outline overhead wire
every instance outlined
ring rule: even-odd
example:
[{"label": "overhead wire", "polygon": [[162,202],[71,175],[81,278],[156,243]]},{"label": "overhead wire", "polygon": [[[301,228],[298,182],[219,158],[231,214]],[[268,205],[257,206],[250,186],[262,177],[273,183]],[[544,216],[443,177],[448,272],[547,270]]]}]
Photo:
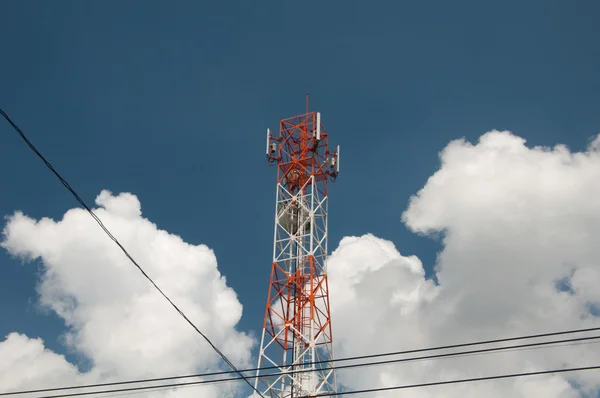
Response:
[{"label": "overhead wire", "polygon": [[100,219],[83,200],[70,185],[58,172],[51,164],[37,149],[30,141],[21,130],[11,119],[5,111],[0,108],[0,113],[20,136],[30,148],[44,163],[48,168],[60,181],[64,186],[87,211],[103,230],[107,235],[122,251],[125,255],[154,287],[188,323],[197,333],[201,335],[204,339],[231,369],[244,379],[247,384],[263,398],[265,397],[251,384],[247,377],[240,373],[236,367],[212,342],[164,292],[144,270],[107,228]]},{"label": "overhead wire", "polygon": [[[387,387],[382,387],[367,389],[325,393],[320,393],[312,397],[326,397],[370,393],[394,390],[421,388],[445,385],[476,382],[541,375],[592,370],[600,370],[600,365],[592,366],[572,368],[566,368],[528,372],[515,373],[480,377],[448,380],[414,384],[409,384]],[[76,397],[97,394],[112,394],[130,392],[145,389],[145,390],[152,389],[178,388],[189,387],[193,385],[206,384],[206,381],[200,381],[177,384],[164,385],[153,387],[138,387],[126,389],[119,389],[91,392],[85,392],[37,397],[40,398],[63,398]],[[214,383],[231,381],[228,379],[212,381]]]},{"label": "overhead wire", "polygon": [[[487,340],[472,342],[438,346],[374,354],[337,358],[332,360],[316,361],[304,364],[307,366],[327,364],[333,362],[337,363],[341,362],[411,354],[460,348],[482,345],[496,344],[520,340],[528,340],[547,337],[552,337],[571,334],[600,331],[600,327],[575,329],[537,334]],[[32,390],[20,392],[0,393],[0,396],[4,396],[18,394],[43,392],[100,387],[130,384],[144,383],[201,377],[219,376],[229,374],[229,370],[216,372],[205,373],[142,379],[89,385],[85,385],[53,388],[37,390]],[[277,366],[264,367],[239,370],[241,373],[281,369]],[[565,342],[572,342],[577,340],[570,339],[557,342],[544,342],[544,344],[557,344]],[[505,349],[520,348],[523,346],[510,346]]]},{"label": "overhead wire", "polygon": [[[516,345],[455,352],[388,360],[335,366],[321,369],[319,370],[336,370],[385,365],[425,360],[439,359],[463,356],[478,355],[496,352],[539,348],[550,345],[573,345],[600,339],[600,335],[560,340],[538,342]],[[36,393],[43,393],[79,389],[87,389],[114,386],[174,380],[195,377],[206,377],[223,375],[231,372],[215,372],[195,375],[139,380],[135,380],[69,387],[45,389],[0,393],[0,396],[16,395]],[[128,392],[169,388],[176,386],[188,386],[226,382],[241,381],[240,377],[221,378],[181,383],[144,386],[107,390],[46,396],[42,398],[66,397],[98,394],[112,392]],[[259,376],[260,378],[303,373],[315,371],[309,368],[308,370],[296,370],[285,372],[272,373]],[[341,358],[340,361],[350,361],[360,357]],[[255,368],[240,370],[242,373],[258,370]]]},{"label": "overhead wire", "polygon": [[568,368],[548,370],[497,375],[473,378],[448,380],[444,381],[413,384],[367,389],[330,393],[325,393],[314,395],[314,397],[327,397],[345,395],[361,394],[395,390],[419,388],[455,384],[476,382],[503,379],[540,375],[593,370],[600,370],[600,365],[597,366],[593,366],[573,368]]}]

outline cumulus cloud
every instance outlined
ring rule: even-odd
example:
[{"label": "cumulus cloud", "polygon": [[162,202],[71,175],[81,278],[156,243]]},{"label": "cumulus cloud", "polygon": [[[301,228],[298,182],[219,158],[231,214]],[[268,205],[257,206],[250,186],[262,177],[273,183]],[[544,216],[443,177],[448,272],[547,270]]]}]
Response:
[{"label": "cumulus cloud", "polygon": [[[412,199],[402,217],[406,226],[416,233],[441,237],[442,247],[435,269],[436,283],[425,277],[423,266],[417,258],[400,254],[391,242],[370,235],[344,238],[328,262],[336,356],[340,357],[570,329],[598,326],[600,271],[600,137],[596,137],[585,151],[576,153],[561,145],[551,148],[527,146],[525,140],[509,132],[490,131],[474,145],[461,139],[452,142],[440,153],[441,167]],[[367,388],[556,368],[598,365],[599,345],[587,344],[422,362],[383,367],[363,368],[339,373],[340,381],[349,388]],[[448,397],[578,397],[598,393],[600,383],[596,372],[586,372],[382,393],[374,396],[411,398]]]},{"label": "cumulus cloud", "polygon": [[[45,218],[35,220],[18,211],[9,218],[3,231],[4,239],[0,245],[11,254],[27,261],[41,260],[42,272],[38,286],[40,304],[63,318],[68,328],[64,340],[67,348],[89,360],[91,367],[89,371],[81,372],[61,356],[44,349],[42,341],[14,333],[0,343],[0,386],[1,390],[43,387],[130,378],[142,378],[216,370],[222,362],[208,345],[170,306],[103,232],[84,209],[70,209],[60,221]],[[95,201],[99,208],[94,211],[144,269],[165,292],[216,345],[238,366],[249,367],[250,351],[255,341],[235,328],[242,314],[242,306],[218,270],[215,255],[207,246],[188,244],[179,237],[161,230],[141,215],[141,204],[135,195],[124,193],[115,196],[103,190]],[[160,393],[151,396],[234,396],[236,392],[229,387],[207,387]]]},{"label": "cumulus cloud", "polygon": [[16,390],[25,386],[29,389],[43,386],[38,383],[48,383],[44,387],[50,384],[55,385],[66,382],[70,385],[77,381],[81,382],[83,378],[75,367],[66,361],[64,357],[47,350],[40,339],[31,339],[24,335],[12,332],[0,345],[0,385],[4,390]]}]

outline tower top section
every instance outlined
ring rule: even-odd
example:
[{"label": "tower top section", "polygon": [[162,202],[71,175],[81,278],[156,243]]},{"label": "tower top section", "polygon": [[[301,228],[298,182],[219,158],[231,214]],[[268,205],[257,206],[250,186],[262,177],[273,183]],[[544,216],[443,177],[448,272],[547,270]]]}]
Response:
[{"label": "tower top section", "polygon": [[279,136],[275,137],[267,128],[266,149],[266,155],[269,163],[278,165],[278,182],[283,184],[292,193],[297,192],[313,182],[335,180],[340,170],[339,166],[340,150],[338,145],[335,151],[330,151],[328,145],[328,134],[321,120],[321,114],[317,112],[307,112],[307,113],[281,120],[279,130]]}]

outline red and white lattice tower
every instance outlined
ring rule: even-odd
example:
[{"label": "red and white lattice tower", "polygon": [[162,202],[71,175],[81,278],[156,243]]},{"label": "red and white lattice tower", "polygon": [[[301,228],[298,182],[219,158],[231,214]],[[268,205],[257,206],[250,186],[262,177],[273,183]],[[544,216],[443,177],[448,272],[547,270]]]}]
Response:
[{"label": "red and white lattice tower", "polygon": [[308,112],[308,105],[307,112],[301,115],[281,120],[279,137],[274,137],[268,129],[266,150],[268,161],[278,166],[275,217],[273,261],[258,364],[258,369],[254,386],[266,397],[311,397],[324,392],[336,393],[336,385],[333,362],[332,334],[326,262],[327,258],[327,244],[328,180],[334,181],[339,172],[339,145],[333,153],[328,149],[328,135],[321,121],[320,112]]}]

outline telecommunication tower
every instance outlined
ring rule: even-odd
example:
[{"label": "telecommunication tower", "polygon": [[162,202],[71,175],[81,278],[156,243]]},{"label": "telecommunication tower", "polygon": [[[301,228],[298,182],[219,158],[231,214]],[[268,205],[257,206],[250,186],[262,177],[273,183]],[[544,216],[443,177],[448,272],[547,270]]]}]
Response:
[{"label": "telecommunication tower", "polygon": [[333,367],[334,357],[327,275],[328,195],[328,180],[335,181],[339,172],[340,146],[332,153],[328,147],[328,135],[321,121],[321,113],[308,111],[308,95],[306,114],[281,120],[279,136],[275,138],[267,128],[266,156],[269,162],[277,165],[277,175],[273,259],[255,386],[266,397],[311,397],[324,392],[336,393],[336,382]]}]

